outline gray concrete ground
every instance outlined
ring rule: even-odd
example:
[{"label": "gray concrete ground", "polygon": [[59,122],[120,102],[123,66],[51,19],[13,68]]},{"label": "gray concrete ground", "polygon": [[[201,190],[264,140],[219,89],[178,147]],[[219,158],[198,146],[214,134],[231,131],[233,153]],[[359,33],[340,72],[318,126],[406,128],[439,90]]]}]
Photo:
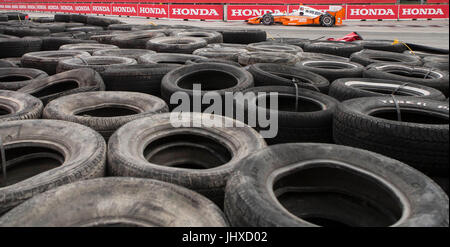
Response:
[{"label": "gray concrete ground", "polygon": [[[269,37],[293,37],[315,39],[323,36],[328,37],[341,37],[353,31],[357,32],[366,39],[397,39],[402,41],[427,45],[442,48],[449,49],[449,19],[442,20],[392,21],[345,21],[343,26],[338,26],[330,28],[325,28],[317,26],[283,26],[279,25],[267,26],[259,25],[257,26],[249,25],[242,21],[232,21],[228,22],[216,21],[205,21],[193,20],[185,21],[181,20],[153,19],[148,19],[141,17],[115,17],[109,16],[109,18],[115,18],[128,23],[137,24],[167,24],[171,25],[180,24],[202,27],[226,29],[258,28],[267,31]],[[44,13],[30,13],[30,17],[45,16],[52,16],[52,14]]]}]

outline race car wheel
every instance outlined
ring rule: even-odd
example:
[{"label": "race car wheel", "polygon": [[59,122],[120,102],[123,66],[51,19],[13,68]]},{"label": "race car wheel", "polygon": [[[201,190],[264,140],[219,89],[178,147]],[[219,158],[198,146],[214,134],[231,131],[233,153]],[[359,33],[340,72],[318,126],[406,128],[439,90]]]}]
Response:
[{"label": "race car wheel", "polygon": [[321,26],[327,27],[331,27],[335,24],[335,20],[334,16],[328,15],[322,15],[320,19],[320,22]]},{"label": "race car wheel", "polygon": [[265,14],[264,14],[261,19],[261,23],[265,25],[272,25],[274,22],[274,17],[269,13]]}]

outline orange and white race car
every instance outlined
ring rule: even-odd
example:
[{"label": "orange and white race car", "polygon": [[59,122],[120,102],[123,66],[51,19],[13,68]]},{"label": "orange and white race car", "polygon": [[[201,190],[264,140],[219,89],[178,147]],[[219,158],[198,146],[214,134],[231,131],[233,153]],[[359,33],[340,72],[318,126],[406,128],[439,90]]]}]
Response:
[{"label": "orange and white race car", "polygon": [[258,24],[271,25],[277,23],[284,25],[320,25],[326,27],[330,27],[336,25],[342,25],[342,22],[345,15],[345,9],[341,6],[330,6],[330,10],[318,10],[311,7],[300,5],[298,9],[290,13],[267,13],[261,16],[251,18],[246,21],[249,24]]}]

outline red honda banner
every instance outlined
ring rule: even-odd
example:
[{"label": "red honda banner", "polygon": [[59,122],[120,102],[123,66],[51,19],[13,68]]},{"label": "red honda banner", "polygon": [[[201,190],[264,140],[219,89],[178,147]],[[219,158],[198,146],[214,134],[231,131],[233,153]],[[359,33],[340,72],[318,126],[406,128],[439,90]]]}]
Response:
[{"label": "red honda banner", "polygon": [[169,5],[161,5],[143,4],[139,4],[138,7],[138,15],[140,16],[158,18],[168,18],[169,16]]},{"label": "red honda banner", "polygon": [[27,4],[27,10],[30,11],[37,11],[36,6],[36,4]]},{"label": "red honda banner", "polygon": [[77,13],[86,14],[91,13],[91,4],[83,4],[77,3],[79,4],[74,4],[74,12]]},{"label": "red honda banner", "polygon": [[18,10],[25,11],[27,10],[27,5],[25,4],[19,4],[18,6]]},{"label": "red honda banner", "polygon": [[138,8],[137,4],[112,4],[112,15],[116,15],[133,16],[137,16],[138,14]]},{"label": "red honda banner", "polygon": [[73,4],[61,3],[63,4],[59,4],[59,6],[60,12],[69,13],[73,13],[75,12],[74,7],[74,5]]},{"label": "red honda banner", "polygon": [[36,4],[36,11],[48,11],[47,9],[47,5],[45,4]]},{"label": "red honda banner", "polygon": [[346,5],[346,19],[398,19],[398,5]]},{"label": "red honda banner", "polygon": [[47,11],[54,12],[60,12],[59,4],[47,4]]},{"label": "red honda banner", "polygon": [[[55,3],[46,3],[26,4],[23,2],[38,2],[38,0],[6,1],[1,0],[0,9],[8,10],[29,11],[42,11],[72,13],[89,13],[110,15],[139,16],[158,18],[193,19],[223,20],[223,5],[194,5],[188,4],[184,5],[132,4],[99,4],[95,3],[89,4],[90,0],[77,0],[80,2],[87,2],[75,4],[63,2],[73,2],[73,0],[60,0],[61,4],[55,0]],[[449,18],[449,5],[439,5],[346,5],[346,19],[428,19]],[[270,11],[274,13],[285,12],[291,12],[299,7],[299,5],[227,5],[227,20],[245,20],[254,16],[259,16]],[[329,9],[331,5],[306,5],[311,7],[324,10]],[[283,1],[291,4],[290,0],[267,0],[267,3]],[[134,0],[120,0],[125,2]],[[187,2],[192,0],[182,0]],[[354,3],[349,0],[348,3]]]},{"label": "red honda banner", "polygon": [[91,13],[95,14],[99,14],[110,15],[111,13],[111,4],[101,4],[93,3],[91,6]]},{"label": "red honda banner", "polygon": [[263,15],[266,13],[271,12],[275,14],[288,12],[288,9],[286,5],[229,5],[227,8],[227,19],[230,20],[245,20],[249,18]]},{"label": "red honda banner", "polygon": [[402,19],[408,19],[431,18],[449,18],[449,5],[401,5],[400,7],[399,14],[399,18]]},{"label": "red honda banner", "polygon": [[170,10],[169,17],[177,19],[194,19],[223,20],[223,5],[170,5]]},{"label": "red honda banner", "polygon": [[[236,0],[174,0],[159,0],[157,1],[140,1],[143,2],[166,3],[179,3],[188,4],[195,3],[204,4],[202,3],[211,4],[229,3],[236,4],[296,4],[300,3],[307,4],[367,4],[371,3],[386,4],[395,4],[398,0],[299,0]],[[16,2],[75,2],[98,2],[98,3],[106,1],[104,0],[44,0],[17,0]],[[108,2],[114,3],[139,2],[135,0],[112,0]],[[426,0],[430,3],[430,1],[436,1],[440,2],[449,0]]]}]

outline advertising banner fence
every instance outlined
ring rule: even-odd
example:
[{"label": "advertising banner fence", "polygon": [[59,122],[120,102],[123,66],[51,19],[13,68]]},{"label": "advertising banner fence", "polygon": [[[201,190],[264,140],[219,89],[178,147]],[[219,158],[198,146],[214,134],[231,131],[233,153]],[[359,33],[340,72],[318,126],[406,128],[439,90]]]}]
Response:
[{"label": "advertising banner fence", "polygon": [[417,19],[432,18],[430,19],[444,18],[448,18],[449,16],[449,5],[400,5],[399,8],[399,19],[409,19],[413,18]]},{"label": "advertising banner fence", "polygon": [[136,4],[112,4],[111,8],[112,10],[111,14],[114,15],[134,16],[138,16],[138,5]]},{"label": "advertising banner fence", "polygon": [[[249,4],[241,5],[234,4],[230,5],[210,4],[146,4],[142,3],[138,4],[95,3],[94,1],[83,3],[79,0],[80,3],[64,3],[64,0],[59,3],[37,3],[36,0],[29,0],[35,3],[18,2],[9,0],[0,0],[0,10],[16,11],[36,11],[66,13],[112,15],[129,16],[138,16],[156,18],[190,19],[221,20],[242,21],[252,17],[259,16],[269,12],[276,13],[289,13],[296,9],[298,9],[299,5],[283,5],[279,4],[265,5],[253,5]],[[340,5],[346,8],[346,15],[345,19],[352,20],[370,19],[381,20],[412,19],[434,19],[449,18],[449,4],[429,4],[427,5]],[[342,2],[354,2],[347,0],[345,1],[335,1],[335,5],[306,5],[321,10],[328,10],[331,6],[335,6]],[[127,0],[121,0],[123,3]]]},{"label": "advertising banner fence", "polygon": [[192,19],[223,20],[223,5],[170,5],[169,9],[170,11],[169,18],[180,19]]},{"label": "advertising banner fence", "polygon": [[277,13],[283,13],[288,12],[288,6],[286,5],[230,5],[228,6],[227,7],[227,19],[230,20],[245,20],[252,17],[264,15],[266,13],[271,12],[276,14]]},{"label": "advertising banner fence", "polygon": [[138,7],[138,16],[148,17],[157,18],[169,18],[169,5],[159,5],[143,4],[139,4]]},{"label": "advertising banner fence", "polygon": [[346,12],[346,19],[398,19],[398,13],[399,9],[398,5],[347,5]]}]

